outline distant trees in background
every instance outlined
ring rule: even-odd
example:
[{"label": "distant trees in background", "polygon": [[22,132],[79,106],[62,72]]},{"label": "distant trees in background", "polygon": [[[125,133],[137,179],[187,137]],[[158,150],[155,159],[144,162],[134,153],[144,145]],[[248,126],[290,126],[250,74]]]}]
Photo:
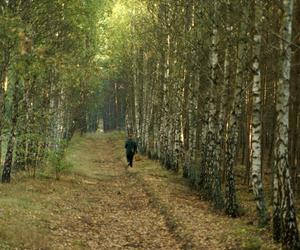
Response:
[{"label": "distant trees in background", "polygon": [[99,92],[100,78],[96,55],[99,48],[98,24],[99,16],[99,1],[55,1],[41,0],[37,1],[25,0],[9,0],[0,2],[0,128],[1,136],[0,147],[1,151],[0,155],[4,162],[2,182],[9,182],[12,170],[36,169],[47,158],[49,150],[59,155],[65,144],[72,136],[77,129],[83,132],[96,130],[100,119],[100,100],[96,105],[94,100],[100,96]]},{"label": "distant trees in background", "polygon": [[103,111],[103,127],[104,131],[117,130],[125,130],[125,124],[126,102],[126,95],[127,95],[125,91],[124,86],[116,81],[104,81],[104,85],[103,92],[104,96],[102,100],[103,100],[102,113]]},{"label": "distant trees in background", "polygon": [[239,201],[237,197],[236,176],[241,175],[245,186],[251,187],[257,208],[260,227],[266,225],[271,217],[267,213],[266,196],[272,196],[273,210],[273,224],[274,240],[281,241],[287,249],[295,249],[299,243],[293,192],[299,192],[300,140],[299,84],[300,78],[299,52],[300,44],[300,2],[291,0],[274,1],[218,0],[207,1],[181,0],[163,0],[139,1],[130,0],[122,2],[117,0],[107,19],[113,27],[107,43],[110,53],[108,62],[111,66],[110,77],[116,77],[125,88],[126,98],[126,126],[128,130],[134,130],[139,142],[139,150],[154,159],[158,159],[166,168],[183,174],[201,194],[203,198],[211,201],[216,209],[223,209],[231,217],[240,216]]}]

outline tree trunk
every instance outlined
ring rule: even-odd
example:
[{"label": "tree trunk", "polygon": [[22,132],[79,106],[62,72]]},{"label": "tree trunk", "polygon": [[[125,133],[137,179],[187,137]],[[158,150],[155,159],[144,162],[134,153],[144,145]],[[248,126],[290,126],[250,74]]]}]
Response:
[{"label": "tree trunk", "polygon": [[9,53],[7,49],[3,49],[3,57],[2,64],[0,70],[0,164],[2,164],[2,133],[4,114],[5,96],[5,83],[7,76],[7,71],[9,60]]},{"label": "tree trunk", "polygon": [[[292,32],[293,0],[284,0],[283,3],[284,11],[282,27],[282,67],[281,76],[278,84],[277,93],[277,103],[276,107],[277,115],[277,125],[275,151],[275,164],[278,177],[274,181],[274,187],[281,191],[280,209],[278,208],[279,204],[277,197],[274,197],[274,204],[273,227],[282,223],[282,242],[284,247],[288,249],[299,249],[299,239],[296,215],[294,204],[293,189],[292,191],[291,182],[290,169],[288,161],[288,141],[289,119],[289,98],[290,94],[289,92],[291,63],[291,42]],[[274,239],[278,239],[281,235],[274,235]],[[277,229],[274,227],[274,233],[278,233]],[[280,215],[278,215],[278,211],[281,211]]]},{"label": "tree trunk", "polygon": [[244,77],[244,73],[247,72],[246,66],[247,64],[247,45],[248,37],[247,24],[249,16],[249,5],[247,0],[245,1],[241,1],[243,7],[242,11],[243,17],[240,28],[240,34],[238,47],[238,51],[236,75],[236,87],[235,85],[233,100],[231,108],[229,112],[227,138],[225,142],[225,161],[226,175],[225,173],[226,181],[226,207],[225,211],[229,216],[234,217],[239,216],[238,205],[236,195],[235,183],[234,168],[236,157],[237,159],[238,150],[239,122],[241,116],[242,110],[242,103],[244,92],[245,83],[246,77]]},{"label": "tree trunk", "polygon": [[262,151],[261,147],[262,139],[261,107],[261,72],[260,68],[261,46],[261,28],[263,17],[263,5],[261,0],[257,0],[255,6],[255,28],[254,43],[253,54],[254,58],[253,63],[253,87],[252,91],[253,95],[252,123],[252,134],[251,138],[252,150],[252,183],[254,195],[256,201],[256,205],[259,217],[259,225],[264,227],[267,223],[267,219],[266,208],[264,199],[262,177]]},{"label": "tree trunk", "polygon": [[222,194],[221,185],[221,138],[219,128],[220,121],[219,116],[219,110],[217,106],[217,101],[219,98],[218,74],[217,67],[219,62],[218,45],[218,28],[217,17],[219,9],[217,1],[214,1],[213,18],[213,24],[211,38],[211,56],[210,60],[211,74],[211,82],[209,94],[209,122],[207,139],[208,155],[208,167],[212,175],[211,177],[213,185],[212,196],[214,207],[217,209],[222,209],[224,202]]},{"label": "tree trunk", "polygon": [[15,143],[16,135],[16,128],[18,116],[18,112],[19,92],[19,80],[16,80],[13,91],[13,100],[12,104],[13,106],[13,110],[11,122],[11,128],[7,146],[6,158],[5,159],[2,176],[2,183],[9,183],[11,179],[11,169],[13,157],[13,152]]}]

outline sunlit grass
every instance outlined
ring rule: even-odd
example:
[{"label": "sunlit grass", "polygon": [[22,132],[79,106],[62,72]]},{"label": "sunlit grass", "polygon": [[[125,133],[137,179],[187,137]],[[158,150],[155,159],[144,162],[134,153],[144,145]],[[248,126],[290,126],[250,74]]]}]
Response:
[{"label": "sunlit grass", "polygon": [[44,205],[46,197],[45,192],[49,184],[39,180],[28,179],[17,183],[12,183],[8,185],[1,185],[0,190],[1,190],[0,205],[0,235],[1,249],[15,249],[15,247],[29,248],[30,247],[37,248],[47,247],[47,237],[48,233],[46,227],[40,228],[41,221],[40,218],[47,219],[50,215],[50,213]]},{"label": "sunlit grass", "polygon": [[[103,159],[105,155],[105,157],[108,155],[112,155],[112,151],[118,152],[120,151],[115,148],[119,148],[122,140],[123,141],[125,137],[124,132],[116,132],[106,133],[88,134],[81,137],[79,135],[75,135],[70,144],[66,152],[66,160],[73,164],[74,167],[67,172],[70,174],[76,174],[84,176],[91,178],[102,179],[107,179],[111,178],[111,171],[107,170],[107,172],[103,167],[99,173],[99,164],[110,164],[109,162],[105,163]],[[112,146],[107,148],[107,144]],[[123,156],[117,155],[117,158]],[[100,144],[105,144],[103,146]],[[107,151],[110,149],[111,151]],[[101,140],[98,139],[101,138]]]}]

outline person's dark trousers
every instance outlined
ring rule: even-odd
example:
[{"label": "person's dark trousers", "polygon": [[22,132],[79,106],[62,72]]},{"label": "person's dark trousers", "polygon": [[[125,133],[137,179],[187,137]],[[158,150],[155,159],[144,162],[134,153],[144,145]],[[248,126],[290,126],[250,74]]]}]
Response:
[{"label": "person's dark trousers", "polygon": [[127,158],[127,161],[131,168],[133,163],[133,158],[134,154],[130,153],[132,154],[126,154]]}]

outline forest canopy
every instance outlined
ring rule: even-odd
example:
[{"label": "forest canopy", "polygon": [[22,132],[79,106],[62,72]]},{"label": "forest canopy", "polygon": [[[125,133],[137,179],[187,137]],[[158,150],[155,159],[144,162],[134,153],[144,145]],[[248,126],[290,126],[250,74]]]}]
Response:
[{"label": "forest canopy", "polygon": [[100,117],[100,101],[96,101],[100,96],[100,61],[98,56],[100,52],[101,43],[100,38],[99,21],[102,16],[102,4],[98,1],[25,1],[2,1],[0,6],[1,18],[0,22],[1,38],[0,49],[1,53],[0,72],[1,87],[0,96],[1,111],[0,124],[4,163],[4,172],[2,181],[9,181],[12,164],[14,169],[36,168],[47,157],[49,149],[58,155],[64,150],[66,142],[70,139],[76,130],[83,132],[96,131]]}]

